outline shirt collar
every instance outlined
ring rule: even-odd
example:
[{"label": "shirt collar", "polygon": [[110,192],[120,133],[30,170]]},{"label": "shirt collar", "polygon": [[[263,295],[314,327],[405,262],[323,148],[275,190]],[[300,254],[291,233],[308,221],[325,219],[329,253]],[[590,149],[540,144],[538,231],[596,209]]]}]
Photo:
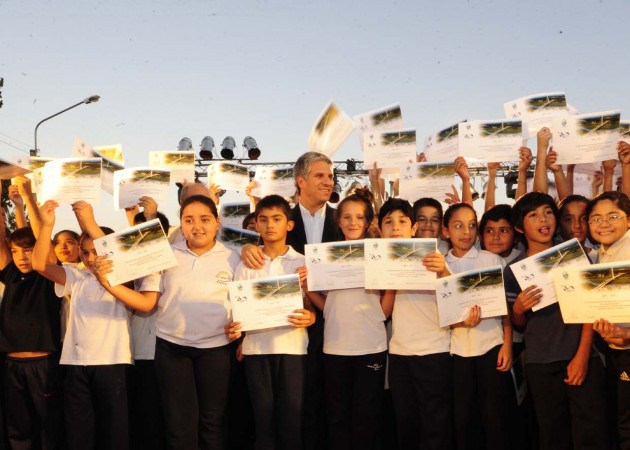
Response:
[{"label": "shirt collar", "polygon": [[202,257],[211,253],[214,254],[226,251],[226,247],[219,241],[215,241],[215,245],[209,250],[201,255],[197,255],[188,248],[185,238],[183,240],[175,242],[171,247],[188,253],[197,257]]},{"label": "shirt collar", "polygon": [[[286,253],[275,258],[276,259],[282,259],[293,260],[301,256],[301,254],[300,254],[289,245],[287,250]],[[269,256],[265,254],[264,253],[264,257],[265,261],[269,261],[271,260]]]},{"label": "shirt collar", "polygon": [[446,261],[449,262],[453,263],[460,259],[475,259],[479,256],[479,251],[476,246],[473,246],[465,255],[461,257],[457,257],[452,253],[452,249],[447,253],[446,257]]},{"label": "shirt collar", "polygon": [[308,209],[306,209],[300,202],[299,204],[300,209],[303,219],[306,215],[307,216],[314,218],[323,217],[325,216],[326,207],[326,203],[324,203],[324,204],[320,209],[316,210],[314,214],[311,214]]},{"label": "shirt collar", "polygon": [[599,250],[600,261],[602,260],[602,256],[614,257],[618,251],[625,246],[630,244],[630,230],[628,230],[619,240],[614,243],[605,251],[602,245]]}]

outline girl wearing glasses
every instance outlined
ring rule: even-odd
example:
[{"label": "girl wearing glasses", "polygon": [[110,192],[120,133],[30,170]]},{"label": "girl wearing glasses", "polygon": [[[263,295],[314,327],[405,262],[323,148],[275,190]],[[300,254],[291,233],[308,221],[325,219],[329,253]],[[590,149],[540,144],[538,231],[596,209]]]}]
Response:
[{"label": "girl wearing glasses", "polygon": [[[599,262],[604,263],[627,260],[630,253],[630,222],[628,218],[630,211],[630,199],[625,194],[613,191],[603,193],[589,202],[586,209],[590,234],[593,239],[601,244],[599,251]],[[617,400],[619,448],[624,449],[630,448],[630,330],[630,323],[622,324],[612,324],[603,318],[594,323],[594,328],[610,346],[612,358],[617,372]]]}]

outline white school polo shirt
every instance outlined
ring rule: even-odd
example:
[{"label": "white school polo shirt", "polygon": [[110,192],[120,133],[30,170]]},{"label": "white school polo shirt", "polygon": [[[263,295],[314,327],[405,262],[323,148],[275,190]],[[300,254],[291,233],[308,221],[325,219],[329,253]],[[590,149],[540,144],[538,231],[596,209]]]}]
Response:
[{"label": "white school polo shirt", "polygon": [[354,288],[329,291],[326,300],[323,311],[324,317],[324,345],[323,350],[325,354],[350,356],[377,353],[387,350],[387,337],[384,323],[386,319],[380,303],[380,292],[376,290],[366,290],[362,288]]},{"label": "white school polo shirt", "polygon": [[[307,354],[308,336],[306,328],[297,328],[289,326],[260,330],[248,331],[245,336],[242,348],[242,354],[247,355],[285,354],[302,355]],[[237,266],[235,280],[250,280],[270,276],[290,274],[296,273],[297,268],[305,265],[305,258],[290,246],[286,253],[271,260],[266,254],[264,267],[258,270],[246,268],[242,263]]]},{"label": "white school polo shirt", "polygon": [[[625,233],[623,237],[613,244],[605,251],[601,245],[598,252],[598,263],[605,263],[630,260],[630,230]],[[626,346],[618,346],[613,344],[609,344],[610,347],[615,349],[624,350],[630,349],[630,345]],[[618,325],[626,328],[630,327],[630,323],[619,323]]]},{"label": "white school polo shirt", "polygon": [[125,305],[105,290],[90,271],[66,265],[62,267],[66,274],[66,286],[55,284],[55,292],[58,297],[71,295],[67,330],[63,344],[60,363],[68,365],[99,365],[128,364],[132,362],[130,341],[129,312]]},{"label": "white school polo shirt", "polygon": [[[155,332],[155,324],[157,317],[157,307],[152,312],[146,312],[134,311],[131,317],[130,321],[132,345],[132,351],[134,360],[154,360],[156,339]],[[160,292],[160,272],[146,276],[134,281],[134,287],[136,291],[141,292],[145,291],[156,292]]]},{"label": "white school polo shirt", "polygon": [[[451,339],[451,353],[459,356],[468,357],[483,355],[495,346],[503,344],[504,337],[502,321],[501,317],[490,318],[482,319],[478,325],[472,328],[464,327],[457,327],[452,330]],[[460,273],[465,271],[498,265],[504,266],[504,261],[500,256],[484,250],[479,250],[473,246],[463,257],[459,258],[453,255],[451,250],[446,256],[446,260],[452,274]]]},{"label": "white school polo shirt", "polygon": [[449,327],[439,327],[438,312],[435,291],[405,290],[398,290],[396,296],[392,316],[392,336],[389,343],[389,353],[404,356],[423,356],[433,354],[450,352],[451,331]]},{"label": "white school polo shirt", "polygon": [[233,280],[234,269],[240,259],[239,255],[218,242],[210,250],[199,256],[188,249],[186,241],[175,242],[172,247],[178,266],[165,270],[161,277],[160,289],[161,295],[158,304],[156,324],[156,336],[178,345],[200,348],[212,348],[226,345],[231,341],[224,335],[224,327],[231,319],[231,311],[228,295],[227,283]]}]

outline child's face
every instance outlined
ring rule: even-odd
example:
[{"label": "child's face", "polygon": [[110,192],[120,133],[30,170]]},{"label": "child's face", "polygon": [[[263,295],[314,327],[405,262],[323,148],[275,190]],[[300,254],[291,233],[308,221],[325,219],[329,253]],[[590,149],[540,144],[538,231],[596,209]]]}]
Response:
[{"label": "child's face", "polygon": [[62,233],[53,241],[56,256],[59,261],[63,263],[75,263],[79,261],[79,245],[77,240],[69,233]]},{"label": "child's face", "polygon": [[[592,237],[601,244],[606,249],[623,237],[630,227],[630,223],[626,214],[610,200],[601,200],[595,204],[589,217],[589,227]],[[593,219],[605,219],[599,224],[593,223]],[[618,220],[610,219],[617,216]]]},{"label": "child's face", "polygon": [[348,201],[343,204],[343,209],[340,214],[338,223],[346,240],[353,240],[365,238],[365,233],[368,227],[367,219],[365,213],[365,205],[359,202],[352,201]]},{"label": "child's face", "polygon": [[476,241],[477,235],[477,221],[476,214],[471,210],[467,208],[460,208],[452,214],[447,227],[443,227],[443,233],[445,237],[451,241],[454,256],[462,256],[470,250]]},{"label": "child's face", "polygon": [[384,217],[381,223],[381,234],[383,238],[412,238],[416,232],[417,227],[417,223],[412,223],[411,219],[399,210],[392,211]]},{"label": "child's face", "polygon": [[181,228],[187,242],[188,248],[192,251],[205,252],[214,246],[216,234],[219,227],[219,221],[208,206],[199,202],[193,202],[185,207],[181,215]]},{"label": "child's face", "polygon": [[528,242],[536,243],[545,245],[548,244],[552,241],[556,228],[556,220],[553,209],[548,205],[542,205],[527,213],[523,218],[523,230],[518,230],[523,232]]},{"label": "child's face", "polygon": [[423,206],[418,209],[415,219],[418,226],[415,236],[417,238],[438,238],[441,230],[441,220],[440,215],[437,209],[431,206]]},{"label": "child's face", "polygon": [[575,201],[566,205],[563,209],[563,213],[560,219],[560,232],[564,240],[568,240],[573,238],[577,238],[583,244],[587,236],[587,230],[588,224],[585,212],[587,204],[581,201]]},{"label": "child's face", "polygon": [[256,218],[256,230],[259,232],[264,243],[267,244],[278,242],[286,242],[287,233],[293,228],[294,222],[288,219],[282,209],[278,207],[262,208]]},{"label": "child's face", "polygon": [[80,245],[80,254],[81,260],[87,269],[93,271],[93,266],[96,259],[97,255],[93,241],[93,239],[89,237],[84,237]]},{"label": "child's face", "polygon": [[32,255],[33,247],[29,247],[23,248],[11,243],[10,248],[13,260],[19,271],[23,273],[28,273],[32,271]]},{"label": "child's face", "polygon": [[255,231],[256,231],[256,219],[252,217],[247,223],[246,230]]},{"label": "child's face", "polygon": [[488,220],[483,230],[481,229],[483,245],[486,250],[501,256],[508,256],[513,247],[515,234],[513,226],[505,219],[501,219],[497,221]]}]

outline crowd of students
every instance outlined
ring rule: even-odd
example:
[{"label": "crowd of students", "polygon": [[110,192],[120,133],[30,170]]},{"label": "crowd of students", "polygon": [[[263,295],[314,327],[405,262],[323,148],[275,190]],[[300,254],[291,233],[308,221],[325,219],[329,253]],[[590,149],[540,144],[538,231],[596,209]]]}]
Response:
[{"label": "crowd of students", "polygon": [[[255,209],[242,225],[260,232],[260,246],[246,245],[238,254],[216,239],[220,224],[214,190],[197,183],[185,184],[180,196],[180,227],[169,234],[177,266],[124,285],[110,286],[111,260],[96,253],[93,241],[113,231],[96,223],[91,206],[82,200],[73,204],[80,234],[66,229],[54,234],[56,201],[37,204],[26,177],[15,178],[8,194],[16,207],[17,229],[9,234],[0,219],[0,281],[5,286],[0,311],[0,351],[4,357],[2,375],[3,446],[13,449],[221,449],[225,448],[288,449],[598,449],[630,449],[630,324],[612,324],[604,317],[593,324],[565,325],[557,303],[533,312],[543,295],[540,286],[519,287],[509,265],[576,237],[593,263],[626,260],[630,246],[630,144],[618,143],[619,161],[603,163],[603,193],[594,188],[590,198],[573,194],[572,170],[555,165],[556,152],[549,148],[550,133],[544,128],[539,134],[532,192],[525,192],[533,152],[521,147],[517,196],[514,205],[494,205],[494,182],[499,164],[488,164],[489,180],[481,221],[473,208],[468,167],[462,157],[454,162],[463,188],[448,197],[450,205],[444,212],[439,198],[403,199],[383,193],[379,169],[370,170],[371,186],[357,188],[333,208],[328,203],[334,185],[332,162],[323,154],[308,151],[295,164],[296,204],[274,195],[255,200]],[[343,289],[324,292],[308,291],[304,244],[367,238],[437,238],[439,251],[424,257],[423,265],[439,277],[489,266],[502,265],[509,316],[481,319],[481,307],[473,306],[465,320],[450,327],[439,327],[435,291]],[[304,307],[291,313],[285,327],[246,332],[232,318],[227,282],[298,272],[304,295]],[[165,230],[171,226],[150,197],[140,201],[141,212],[128,210],[130,224],[159,217]],[[525,365],[528,395],[518,406],[510,369],[517,358]],[[548,196],[548,171],[553,172],[559,199]],[[621,164],[623,176],[617,190],[612,187],[615,164]]]}]

